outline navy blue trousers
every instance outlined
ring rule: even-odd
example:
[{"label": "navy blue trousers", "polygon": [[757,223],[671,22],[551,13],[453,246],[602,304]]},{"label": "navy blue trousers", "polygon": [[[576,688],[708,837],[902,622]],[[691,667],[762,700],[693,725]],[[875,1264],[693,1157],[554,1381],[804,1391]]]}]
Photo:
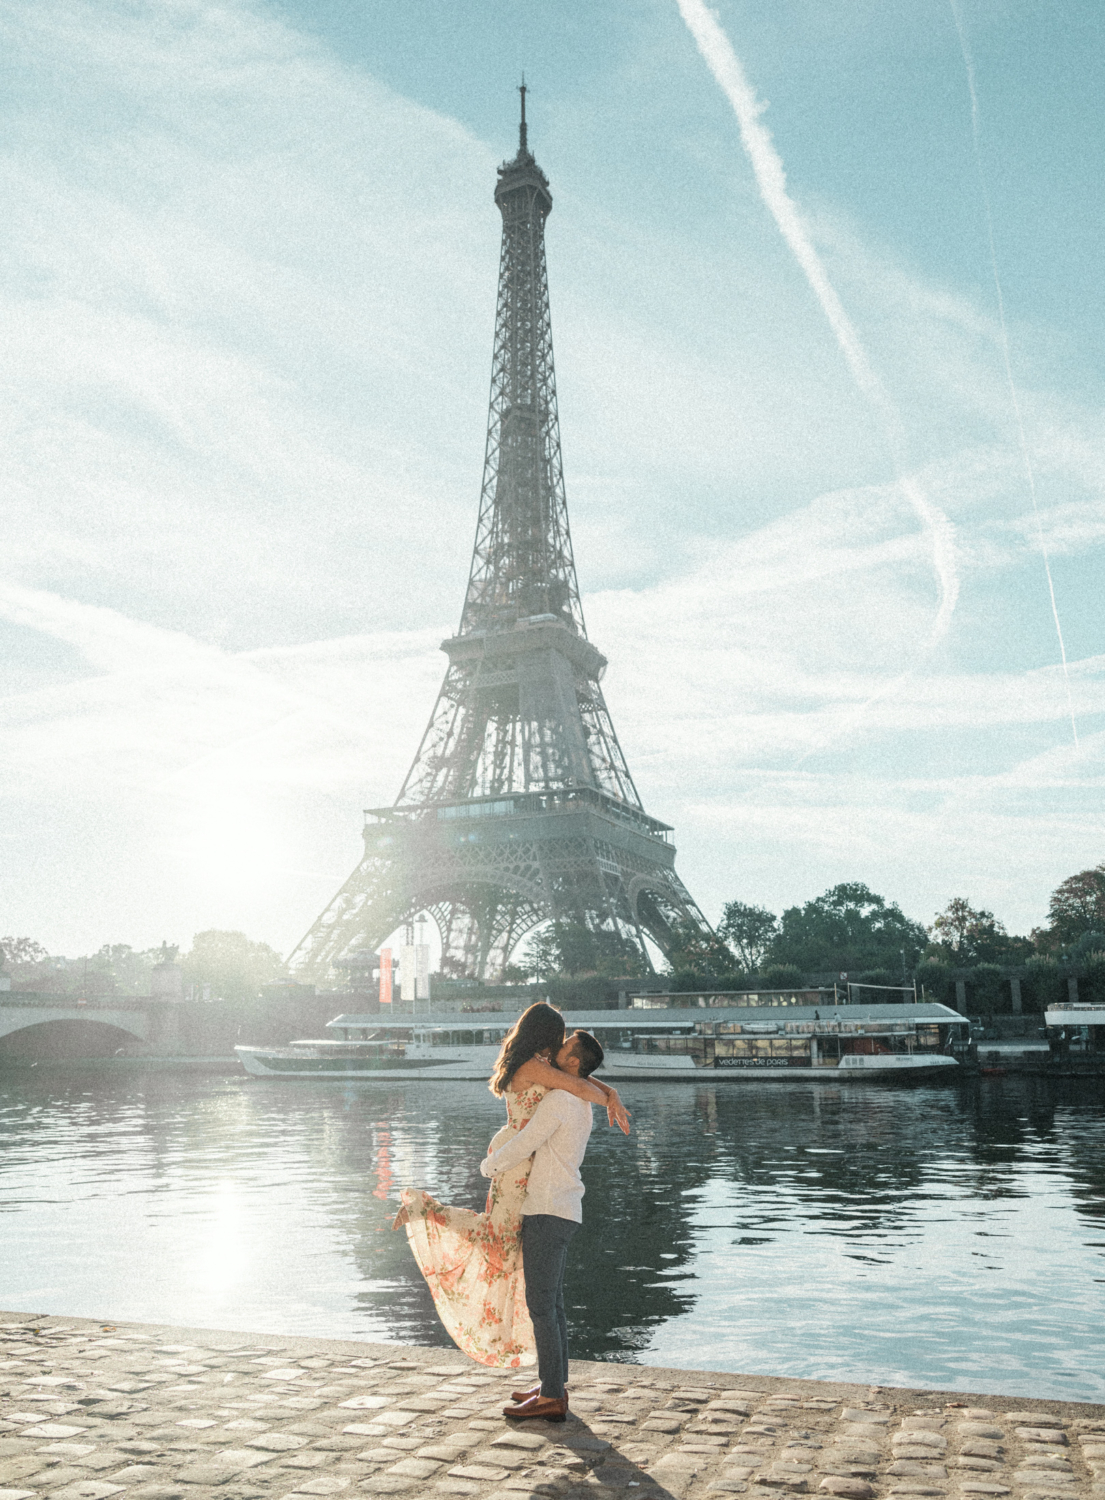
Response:
[{"label": "navy blue trousers", "polygon": [[542,1397],[562,1398],[568,1375],[568,1344],[564,1297],[564,1281],[568,1244],[580,1226],[577,1222],[550,1215],[524,1215],[522,1239],[523,1265],[527,1306],[534,1329]]}]

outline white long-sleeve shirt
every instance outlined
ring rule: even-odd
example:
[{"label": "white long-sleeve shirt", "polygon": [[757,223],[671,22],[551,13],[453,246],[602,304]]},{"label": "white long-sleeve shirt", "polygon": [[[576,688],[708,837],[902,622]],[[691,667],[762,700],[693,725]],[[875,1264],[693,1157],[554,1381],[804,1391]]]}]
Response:
[{"label": "white long-sleeve shirt", "polygon": [[489,1178],[509,1170],[534,1154],[522,1215],[546,1214],[582,1223],[582,1200],[585,1190],[579,1170],[592,1128],[592,1108],[590,1104],[562,1089],[552,1089],[542,1098],[529,1122],[498,1150],[490,1152],[480,1165],[481,1174]]}]

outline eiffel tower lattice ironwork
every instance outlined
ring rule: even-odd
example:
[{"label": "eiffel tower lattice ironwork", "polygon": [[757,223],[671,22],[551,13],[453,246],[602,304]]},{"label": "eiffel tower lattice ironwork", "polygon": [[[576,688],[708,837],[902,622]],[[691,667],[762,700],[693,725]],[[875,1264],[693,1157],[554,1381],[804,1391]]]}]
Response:
[{"label": "eiffel tower lattice ironwork", "polygon": [[570,537],[561,459],[543,229],[553,203],[547,179],[528,150],[523,85],[519,151],[499,169],[495,195],[503,226],[489,420],[479,517],[468,588],[458,632],[441,646],[450,659],[443,686],[414,761],[394,806],[366,812],[364,859],[291,956],[294,973],[320,981],[358,949],[366,956],[418,911],[430,911],[440,930],[445,972],[482,978],[497,978],[520,938],[549,917],[580,924],[640,967],[651,968],[645,935],[666,955],[693,933],[709,937],[709,926],[675,872],[670,827],[644,812],[599,686],[607,662],[586,635]]}]

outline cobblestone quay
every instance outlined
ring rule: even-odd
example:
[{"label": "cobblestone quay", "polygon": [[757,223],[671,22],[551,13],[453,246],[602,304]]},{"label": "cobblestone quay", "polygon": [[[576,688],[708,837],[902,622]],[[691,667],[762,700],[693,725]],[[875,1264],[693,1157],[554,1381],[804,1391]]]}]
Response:
[{"label": "cobblestone quay", "polygon": [[518,1376],[477,1366],[458,1353],[401,1346],[0,1314],[0,1500],[201,1500],[299,1500],[360,1495],[469,1496],[490,1500],[554,1497],[635,1500],[736,1495],[762,1500],[809,1494],[855,1500],[900,1496],[1069,1500],[1105,1496],[1105,1406],[582,1362],[571,1364],[571,1416],[565,1424],[507,1423],[500,1413]]}]

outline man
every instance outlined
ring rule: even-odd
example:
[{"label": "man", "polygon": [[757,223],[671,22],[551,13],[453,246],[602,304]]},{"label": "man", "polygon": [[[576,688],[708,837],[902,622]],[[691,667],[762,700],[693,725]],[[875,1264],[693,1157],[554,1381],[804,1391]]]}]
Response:
[{"label": "man", "polygon": [[[585,1190],[579,1170],[592,1128],[592,1105],[562,1090],[553,1088],[540,1101],[530,1121],[502,1147],[481,1161],[480,1172],[489,1178],[514,1167],[533,1154],[523,1214],[522,1248],[527,1308],[534,1328],[540,1385],[503,1411],[507,1418],[521,1420],[536,1417],[563,1423],[567,1414],[568,1345],[564,1298],[564,1279],[568,1244],[582,1223],[581,1201]],[[554,1061],[560,1070],[585,1079],[603,1063],[603,1048],[592,1034],[578,1031],[565,1040]]]}]

